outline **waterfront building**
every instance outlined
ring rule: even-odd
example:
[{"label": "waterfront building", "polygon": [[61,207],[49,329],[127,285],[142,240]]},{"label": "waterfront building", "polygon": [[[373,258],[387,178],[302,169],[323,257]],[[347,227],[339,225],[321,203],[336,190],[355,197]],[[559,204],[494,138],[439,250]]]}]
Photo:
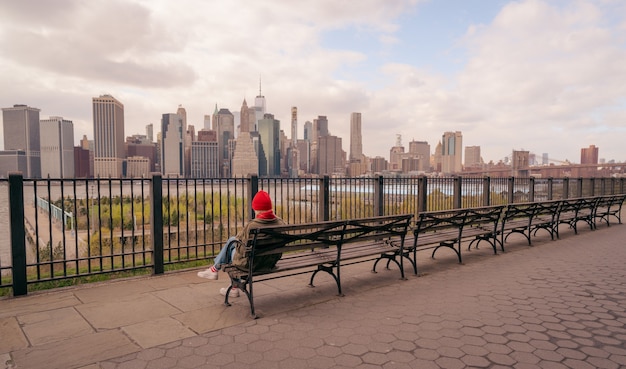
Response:
[{"label": "waterfront building", "polygon": [[40,138],[41,160],[41,173],[42,177],[59,178],[75,178],[74,155],[74,135],[73,122],[59,117],[50,117],[49,119],[40,121]]},{"label": "waterfront building", "polygon": [[178,114],[170,114],[162,114],[161,131],[161,162],[161,171],[164,176],[184,176],[185,170],[184,163],[184,148],[186,128],[182,117]]},{"label": "waterfront building", "polygon": [[27,163],[27,158],[25,150],[0,150],[0,178],[8,178],[8,175],[12,172],[21,172],[22,174],[27,173],[28,168]]},{"label": "waterfront building", "polygon": [[362,136],[362,132],[361,113],[353,112],[350,119],[350,151],[349,158],[350,162],[357,161],[361,162],[363,158]]},{"label": "waterfront building", "polygon": [[273,114],[265,114],[263,119],[258,122],[258,128],[260,143],[259,152],[259,175],[271,177],[280,175],[280,121],[275,119]]},{"label": "waterfront building", "polygon": [[342,139],[339,137],[330,135],[320,136],[319,138],[318,167],[319,169],[317,174],[322,175],[341,175],[345,176],[346,172],[346,154],[342,147]]},{"label": "waterfront building", "polygon": [[388,170],[393,171],[402,171],[402,158],[404,157],[405,149],[402,145],[401,139],[401,135],[397,133],[396,137],[396,141],[395,145],[390,150],[390,156]]},{"label": "waterfront building", "polygon": [[149,138],[145,135],[134,135],[126,138],[126,149],[128,157],[143,157],[149,159],[150,167],[150,172],[156,172],[156,160],[158,156],[157,147],[155,143],[151,142]]},{"label": "waterfront building", "polygon": [[228,144],[230,140],[235,138],[234,120],[234,116],[229,110],[224,108],[217,110],[217,105],[213,118],[213,130],[217,131],[218,153],[219,155],[221,176],[225,177],[229,176],[231,169],[231,157],[229,154],[229,148]]},{"label": "waterfront building", "polygon": [[465,170],[477,170],[482,168],[483,162],[481,156],[481,150],[480,146],[465,146]]},{"label": "waterfront building", "polygon": [[379,174],[387,170],[388,166],[388,162],[385,158],[380,156],[377,156],[372,159],[371,158],[372,171],[373,173],[377,173]]},{"label": "waterfront building", "polygon": [[259,171],[259,161],[250,134],[250,120],[251,116],[249,113],[250,110],[245,99],[244,98],[240,114],[240,131],[238,137],[236,138],[232,162],[232,176],[237,177],[246,177],[250,175],[258,175]]},{"label": "waterfront building", "polygon": [[[20,170],[26,178],[41,178],[40,143],[40,109],[21,104],[17,104],[12,107],[2,109],[3,115],[3,126],[4,150],[8,150],[7,157],[16,158],[16,160],[10,159],[13,164],[21,163],[22,159],[18,159],[17,151],[23,151],[25,155],[26,165],[25,170]],[[18,165],[15,169],[19,168],[24,169],[23,165]]]},{"label": "waterfront building", "polygon": [[126,177],[135,178],[149,177],[152,170],[151,162],[149,158],[142,156],[134,156],[126,158]]},{"label": "waterfront building", "polygon": [[199,140],[192,142],[191,151],[191,176],[194,178],[218,178],[220,174],[219,170],[218,149],[218,144],[216,140],[206,141],[200,140],[207,136],[199,136]]},{"label": "waterfront building", "polygon": [[462,169],[462,134],[459,130],[455,132],[444,132],[442,139],[441,161],[442,165],[441,171],[446,174],[450,174],[460,172]]},{"label": "waterfront building", "polygon": [[106,177],[121,178],[123,174],[123,162],[126,156],[124,141],[125,137],[124,132],[124,105],[111,95],[102,95],[92,99],[93,105],[94,147],[94,176],[99,177]]},{"label": "waterfront building", "polygon": [[582,148],[581,151],[581,159],[580,163],[583,164],[598,164],[599,152],[599,148],[594,145],[591,145],[587,148]]},{"label": "waterfront building", "polygon": [[419,160],[418,171],[426,172],[430,170],[430,155],[431,157],[430,149],[430,145],[425,141],[414,141],[409,142],[409,153],[411,157],[415,157]]},{"label": "waterfront building", "polygon": [[91,177],[90,172],[90,150],[84,148],[80,146],[76,146],[74,149],[74,178],[87,178]]}]

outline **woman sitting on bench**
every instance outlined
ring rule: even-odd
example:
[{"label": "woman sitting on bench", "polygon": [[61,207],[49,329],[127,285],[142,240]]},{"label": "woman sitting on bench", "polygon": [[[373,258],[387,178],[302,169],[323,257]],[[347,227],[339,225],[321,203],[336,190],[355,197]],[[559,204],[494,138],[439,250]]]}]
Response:
[{"label": "woman sitting on bench", "polygon": [[[224,264],[230,264],[245,269],[248,265],[248,260],[242,248],[246,245],[250,229],[261,228],[269,226],[283,225],[286,223],[274,214],[272,207],[272,202],[268,193],[261,190],[255,196],[252,201],[252,208],[255,214],[254,219],[247,224],[237,235],[229,238],[214,260],[214,264],[204,271],[197,272],[198,277],[204,278],[212,280],[217,280],[219,276],[219,271]],[[255,270],[268,269],[272,269],[280,258],[280,254],[269,255],[263,260],[255,260]],[[229,293],[229,297],[239,297],[239,289],[233,287]],[[219,289],[222,295],[226,295],[227,287]]]}]

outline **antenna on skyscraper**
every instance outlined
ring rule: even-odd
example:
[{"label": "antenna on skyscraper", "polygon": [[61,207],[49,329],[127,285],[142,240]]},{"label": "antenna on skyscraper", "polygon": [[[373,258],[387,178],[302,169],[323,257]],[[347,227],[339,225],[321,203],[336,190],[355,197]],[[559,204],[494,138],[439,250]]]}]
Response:
[{"label": "antenna on skyscraper", "polygon": [[261,87],[261,76],[259,76],[259,93],[258,97],[263,97]]}]

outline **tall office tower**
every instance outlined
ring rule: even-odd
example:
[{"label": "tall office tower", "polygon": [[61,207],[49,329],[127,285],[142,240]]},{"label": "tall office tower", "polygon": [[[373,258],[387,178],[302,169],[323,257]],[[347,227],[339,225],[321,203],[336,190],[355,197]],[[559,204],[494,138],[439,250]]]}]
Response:
[{"label": "tall office tower", "polygon": [[442,172],[448,174],[460,172],[462,169],[462,134],[459,130],[455,132],[445,132],[442,137]]},{"label": "tall office tower", "polygon": [[329,135],[319,137],[318,168],[318,174],[321,175],[333,175],[331,174],[345,175],[346,159],[346,154],[342,147],[342,140],[340,137]]},{"label": "tall office tower", "polygon": [[273,114],[265,114],[264,118],[258,122],[258,130],[260,138],[259,157],[259,175],[264,176],[271,177],[280,175],[280,121],[275,119]]},{"label": "tall office tower", "polygon": [[123,104],[110,95],[102,95],[93,99],[94,146],[94,177],[108,177],[121,178],[123,175],[123,162],[126,157],[125,149],[124,120],[124,108]]},{"label": "tall office tower", "polygon": [[218,153],[220,161],[221,175],[223,177],[229,176],[231,172],[231,159],[229,152],[228,141],[235,138],[234,131],[234,116],[228,109],[222,108],[217,111],[217,106],[213,118],[213,130],[217,131],[218,137]]},{"label": "tall office tower", "polygon": [[418,170],[421,171],[430,171],[430,145],[425,141],[410,141],[409,144],[409,152],[412,157],[417,157],[419,161]]},{"label": "tall office tower", "polygon": [[313,132],[312,134],[313,127],[313,123],[309,121],[306,121],[304,125],[304,130],[303,132],[304,136],[304,140],[309,141],[307,142],[312,142],[312,138]]},{"label": "tall office tower", "polygon": [[[27,178],[41,178],[40,145],[40,122],[39,115],[40,109],[29,107],[26,105],[17,104],[12,107],[2,109],[3,115],[4,151],[19,150],[24,152],[26,159],[26,171],[22,174]],[[17,170],[17,167],[13,169]]]},{"label": "tall office tower", "polygon": [[549,163],[549,158],[548,153],[543,153],[542,156],[542,165],[548,165]]},{"label": "tall office tower", "polygon": [[296,108],[295,106],[291,108],[291,146],[293,147],[297,147],[297,106]]},{"label": "tall office tower", "polygon": [[328,121],[326,116],[318,116],[318,118],[313,120],[313,128],[312,141],[314,142],[318,140],[320,136],[321,137],[329,135],[328,125]]},{"label": "tall office tower", "polygon": [[362,161],[363,154],[362,139],[361,117],[361,113],[353,112],[350,119],[350,148],[349,161]]},{"label": "tall office tower", "polygon": [[196,140],[195,135],[195,127],[192,125],[187,125],[187,130],[185,136],[184,152],[185,168],[185,176],[191,176],[191,146],[192,142]]},{"label": "tall office tower", "polygon": [[311,167],[310,158],[310,142],[305,139],[299,139],[297,143],[298,150],[299,154],[299,170],[305,173],[310,173],[310,165]]},{"label": "tall office tower", "polygon": [[591,145],[587,148],[582,148],[581,151],[581,164],[598,164],[599,152],[599,148],[594,145]]},{"label": "tall office tower", "polygon": [[472,168],[476,169],[482,166],[481,154],[481,150],[480,146],[465,146],[465,168],[468,169]]},{"label": "tall office tower", "polygon": [[211,115],[207,115],[209,114],[205,115],[204,116],[203,125],[203,129],[205,130],[209,130],[212,128],[211,125]]},{"label": "tall office tower", "polygon": [[266,102],[265,98],[262,94],[261,87],[261,79],[259,79],[259,95],[256,96],[255,101],[255,106],[261,113],[263,118],[264,118],[266,111]]},{"label": "tall office tower", "polygon": [[434,171],[438,173],[442,172],[442,144],[440,140],[436,146],[436,147],[432,156],[431,163],[432,166]]},{"label": "tall office tower", "polygon": [[402,145],[401,139],[401,135],[397,133],[396,137],[396,141],[395,145],[390,150],[390,154],[389,165],[388,169],[392,171],[401,171],[402,167],[402,159],[404,155],[405,149]]},{"label": "tall office tower", "polygon": [[186,130],[183,119],[179,114],[163,114],[161,124],[161,171],[164,176],[183,176],[185,172],[184,159],[184,147]]},{"label": "tall office tower", "polygon": [[147,125],[146,126],[146,135],[148,139],[150,142],[154,142],[153,129],[153,124],[151,123]]},{"label": "tall office tower", "polygon": [[191,175],[195,178],[220,178],[219,168],[217,134],[215,131],[203,129],[197,132],[197,141],[192,142],[191,153]]},{"label": "tall office tower", "polygon": [[236,141],[232,161],[232,176],[237,177],[246,177],[250,175],[258,175],[259,171],[259,161],[250,134],[250,118],[249,109],[246,101],[244,98],[240,113],[240,131]]},{"label": "tall office tower", "polygon": [[74,164],[74,137],[73,122],[59,117],[51,117],[46,120],[41,120],[40,129],[41,165],[42,177],[61,178],[71,178],[75,177]]}]

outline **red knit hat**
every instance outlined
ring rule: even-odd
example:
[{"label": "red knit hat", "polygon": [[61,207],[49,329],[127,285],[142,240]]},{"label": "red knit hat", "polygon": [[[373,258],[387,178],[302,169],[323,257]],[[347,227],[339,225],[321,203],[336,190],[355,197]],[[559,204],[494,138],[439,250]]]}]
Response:
[{"label": "red knit hat", "polygon": [[271,210],[272,208],[272,202],[270,197],[268,193],[262,190],[261,189],[255,196],[252,201],[252,209],[258,211],[264,211]]}]

